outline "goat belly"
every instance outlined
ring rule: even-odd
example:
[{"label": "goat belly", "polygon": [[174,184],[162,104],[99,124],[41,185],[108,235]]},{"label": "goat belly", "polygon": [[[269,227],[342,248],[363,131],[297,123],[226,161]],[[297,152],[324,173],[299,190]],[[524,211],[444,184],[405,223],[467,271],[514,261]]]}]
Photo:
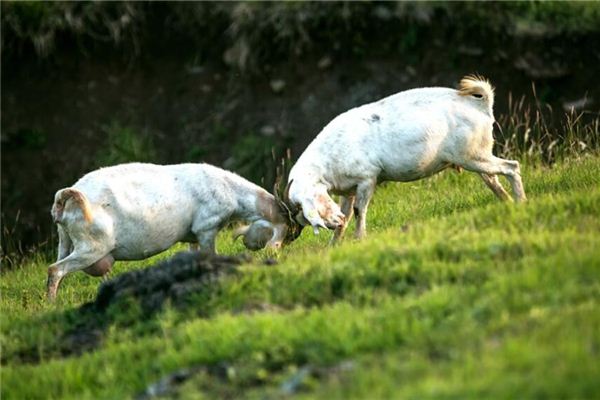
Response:
[{"label": "goat belly", "polygon": [[117,260],[128,260],[143,259],[161,252],[187,237],[189,232],[190,221],[183,226],[179,224],[172,219],[166,218],[157,218],[152,220],[136,224],[127,221],[119,223],[119,227],[115,231],[115,239],[116,245],[113,254]]},{"label": "goat belly", "polygon": [[397,166],[390,166],[383,171],[378,180],[379,182],[386,181],[409,182],[419,180],[435,174],[449,167],[449,163],[437,160],[428,164],[417,166],[413,165]]}]

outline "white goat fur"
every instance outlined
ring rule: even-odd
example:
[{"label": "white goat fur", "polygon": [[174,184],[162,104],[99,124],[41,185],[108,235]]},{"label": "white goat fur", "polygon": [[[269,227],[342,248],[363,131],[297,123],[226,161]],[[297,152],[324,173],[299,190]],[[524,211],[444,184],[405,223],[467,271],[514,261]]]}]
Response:
[{"label": "white goat fur", "polygon": [[68,273],[82,269],[92,275],[101,276],[108,272],[115,260],[130,260],[143,259],[166,250],[177,242],[199,242],[201,251],[215,253],[215,236],[228,222],[238,220],[259,224],[261,237],[250,236],[246,242],[255,242],[254,249],[266,246],[278,248],[283,244],[287,230],[286,220],[273,196],[265,190],[235,174],[207,164],[186,164],[163,166],[149,164],[133,163],[99,169],[84,176],[72,187],[60,190],[56,194],[51,214],[58,226],[59,237],[58,260],[48,269],[48,297],[54,298],[61,279]]},{"label": "white goat fur", "polygon": [[[493,112],[494,92],[488,81],[478,76],[467,76],[461,80],[458,90],[447,88],[420,88],[401,92],[378,101],[352,109],[336,117],[322,130],[300,157],[290,172],[288,180],[290,206],[303,209],[297,218],[302,223],[312,225],[316,234],[319,227],[336,229],[332,242],[341,238],[354,211],[357,219],[356,237],[360,238],[366,234],[366,216],[368,205],[377,183],[384,181],[412,181],[425,178],[452,166],[479,173],[486,184],[501,200],[512,200],[496,178],[498,174],[506,176],[510,182],[517,202],[526,200],[518,162],[499,158],[492,155],[493,139],[492,133],[494,120]],[[328,193],[341,194],[340,207],[331,198]]]}]

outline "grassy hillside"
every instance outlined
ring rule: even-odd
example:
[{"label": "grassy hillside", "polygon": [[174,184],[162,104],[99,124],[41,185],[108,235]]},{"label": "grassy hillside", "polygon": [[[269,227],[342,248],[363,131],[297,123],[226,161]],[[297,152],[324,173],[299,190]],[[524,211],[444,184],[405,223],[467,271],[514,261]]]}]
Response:
[{"label": "grassy hillside", "polygon": [[[263,252],[254,255],[255,262],[194,295],[184,307],[169,307],[148,318],[133,303],[118,304],[109,310],[110,322],[98,333],[99,343],[81,354],[70,354],[64,335],[85,324],[76,307],[93,299],[100,281],[80,273],[68,277],[62,284],[57,304],[48,305],[43,297],[47,260],[36,259],[3,274],[1,282],[2,398],[118,398],[138,396],[150,385],[179,370],[178,384],[168,385],[168,395],[184,398],[278,398],[292,395],[309,398],[594,398],[600,393],[600,235],[600,156],[587,156],[578,160],[564,161],[550,168],[522,166],[529,203],[522,205],[502,204],[474,174],[449,172],[411,184],[388,184],[378,189],[368,216],[369,237],[359,243],[349,239],[336,248],[327,247],[328,233],[315,236],[308,230],[278,256],[278,265],[262,265],[261,260],[274,255]],[[243,247],[222,233],[218,247],[221,253],[240,253]],[[144,267],[182,248],[143,262],[116,264],[116,273]]]}]

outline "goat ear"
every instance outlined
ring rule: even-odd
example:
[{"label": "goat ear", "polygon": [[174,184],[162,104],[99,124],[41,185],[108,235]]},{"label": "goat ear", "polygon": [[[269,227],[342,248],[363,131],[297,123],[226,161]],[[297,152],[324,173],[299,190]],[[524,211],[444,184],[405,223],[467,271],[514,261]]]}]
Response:
[{"label": "goat ear", "polygon": [[289,193],[290,187],[293,181],[293,178],[291,181],[287,183],[283,196],[283,201],[287,204],[289,204],[290,203],[289,198]]},{"label": "goat ear", "polygon": [[296,213],[295,218],[296,222],[303,226],[310,225],[310,223],[306,218],[303,213],[301,209]]},{"label": "goat ear", "polygon": [[[282,184],[288,180],[292,164],[291,157],[291,150],[288,148],[284,157],[281,158],[279,163],[276,167],[276,174],[273,189],[273,193],[278,202],[284,204],[280,204],[280,207],[286,211],[291,212],[292,215],[297,212],[296,208],[290,203],[289,194],[290,187],[293,181],[288,182],[283,188]],[[275,161],[275,155],[273,152],[273,157]]]},{"label": "goat ear", "polygon": [[[286,195],[282,193],[282,182],[284,182],[288,179],[291,162],[291,154],[290,149],[287,149],[286,156],[280,159],[280,165],[276,165],[276,172],[274,184],[273,189],[273,193],[275,197],[283,201],[286,201]],[[272,152],[273,160],[277,163],[274,151]],[[284,189],[287,190],[287,187]]]},{"label": "goat ear", "polygon": [[250,225],[247,225],[239,227],[233,231],[233,239],[234,241],[238,239],[240,236],[245,235],[248,231],[250,227]]}]

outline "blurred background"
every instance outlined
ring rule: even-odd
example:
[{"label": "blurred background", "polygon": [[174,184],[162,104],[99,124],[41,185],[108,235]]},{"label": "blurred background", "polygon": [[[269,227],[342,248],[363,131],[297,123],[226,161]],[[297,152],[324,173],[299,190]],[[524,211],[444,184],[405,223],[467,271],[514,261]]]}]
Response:
[{"label": "blurred background", "polygon": [[426,86],[455,86],[463,75],[476,72],[490,79],[496,87],[497,154],[510,154],[521,159],[536,158],[549,165],[560,155],[555,149],[579,151],[598,145],[600,34],[600,4],[596,2],[326,2],[201,2],[2,2],[1,162],[2,240],[3,265],[8,265],[32,251],[54,250],[56,240],[49,212],[55,191],[72,184],[83,174],[99,167],[129,161],[163,163],[208,162],[234,171],[270,189],[275,171],[273,159],[290,147],[293,160],[333,117],[351,108],[410,88]]}]

